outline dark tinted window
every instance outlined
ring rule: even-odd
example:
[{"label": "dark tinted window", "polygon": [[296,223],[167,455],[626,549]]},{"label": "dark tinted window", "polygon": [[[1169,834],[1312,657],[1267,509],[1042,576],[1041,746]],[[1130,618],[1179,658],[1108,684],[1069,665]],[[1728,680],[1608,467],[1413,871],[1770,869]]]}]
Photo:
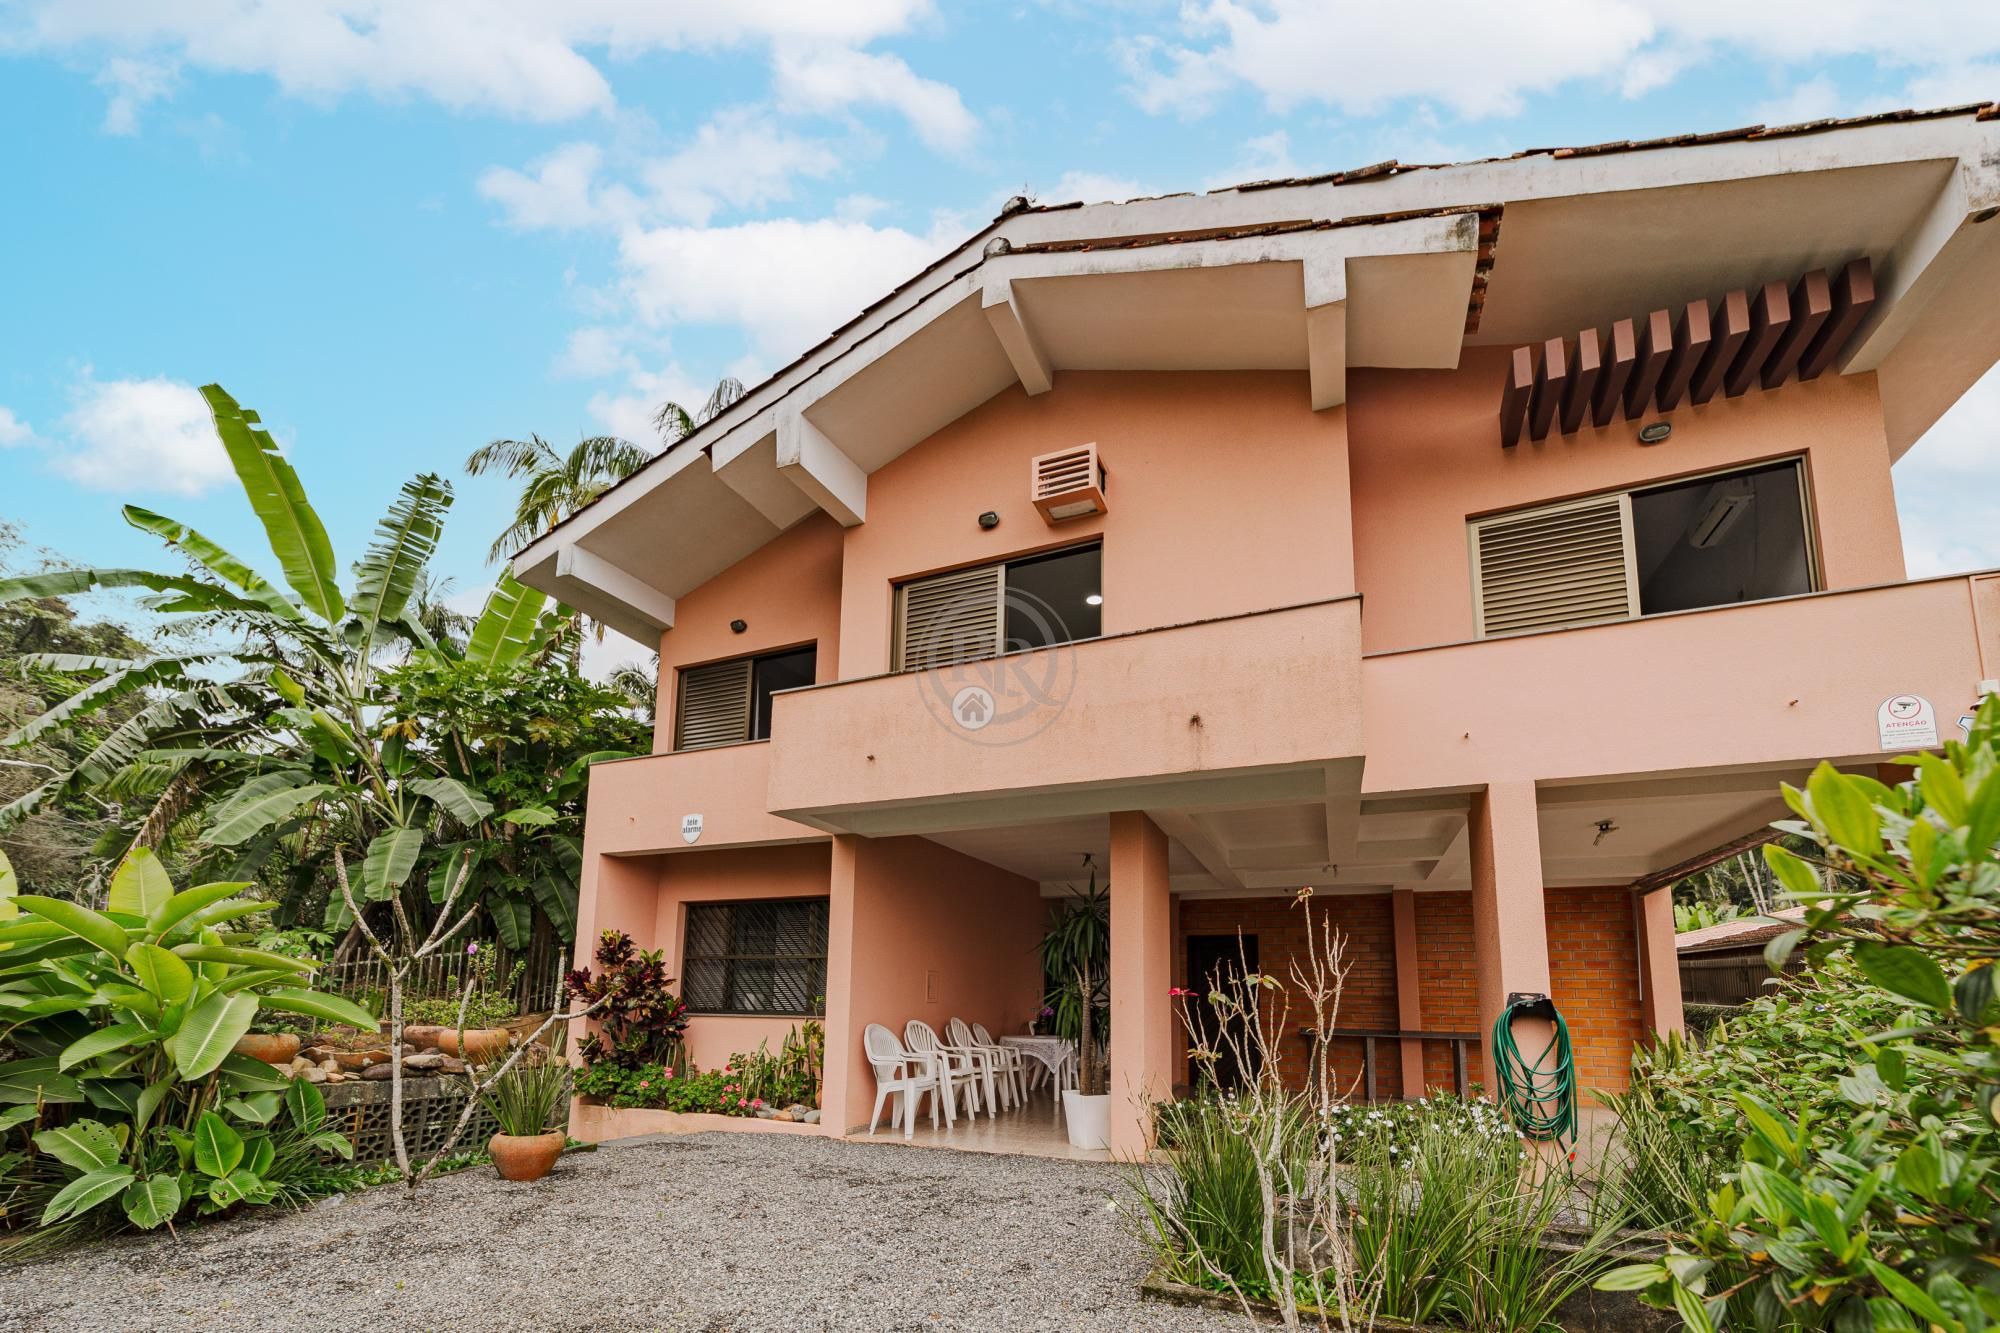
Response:
[{"label": "dark tinted window", "polygon": [[774,692],[814,684],[816,670],[816,645],[759,658],[754,662],[753,675],[754,702],[752,720],[751,739],[767,739],[770,735],[771,696]]},{"label": "dark tinted window", "polygon": [[1813,576],[1804,512],[1801,465],[1794,461],[1652,488],[1632,494],[1632,521],[1641,614],[1655,614],[1812,592]]},{"label": "dark tinted window", "polygon": [[1005,616],[1003,652],[1035,648],[1100,636],[1102,631],[1101,546],[1094,545],[1011,562],[1005,568]]}]

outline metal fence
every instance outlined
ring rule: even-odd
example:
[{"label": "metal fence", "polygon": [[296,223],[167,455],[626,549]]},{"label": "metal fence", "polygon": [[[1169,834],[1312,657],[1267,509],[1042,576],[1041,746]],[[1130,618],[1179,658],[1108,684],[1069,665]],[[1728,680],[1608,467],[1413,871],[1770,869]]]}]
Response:
[{"label": "metal fence", "polygon": [[[515,952],[494,940],[478,940],[481,955],[492,959],[489,975],[504,984],[521,962],[521,976],[513,980],[510,993],[519,1013],[550,1011],[563,1003],[563,979],[569,963],[567,946],[558,938],[537,936],[524,951]],[[406,1000],[457,998],[463,988],[471,961],[462,944],[455,944],[441,953],[418,960],[403,983]],[[380,959],[371,957],[324,965],[314,976],[314,987],[379,1007],[387,995],[390,967]]]}]

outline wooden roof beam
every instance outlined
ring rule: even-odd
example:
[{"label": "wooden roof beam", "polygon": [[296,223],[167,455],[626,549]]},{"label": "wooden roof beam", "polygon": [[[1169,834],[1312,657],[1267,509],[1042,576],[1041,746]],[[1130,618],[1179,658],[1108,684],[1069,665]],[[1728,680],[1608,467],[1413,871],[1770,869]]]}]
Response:
[{"label": "wooden roof beam", "polygon": [[1865,318],[1877,297],[1870,260],[1864,257],[1852,261],[1844,267],[1832,287],[1833,310],[1819,333],[1806,348],[1799,365],[1799,380],[1806,382],[1816,378],[1833,364]]},{"label": "wooden roof beam", "polygon": [[1804,351],[1825,324],[1833,309],[1832,295],[1825,271],[1817,269],[1806,273],[1794,287],[1790,299],[1792,317],[1764,366],[1761,377],[1762,387],[1768,390],[1775,388],[1787,378],[1797,365]]},{"label": "wooden roof beam", "polygon": [[1627,388],[1624,403],[1624,412],[1628,421],[1646,413],[1673,349],[1673,323],[1668,310],[1655,310],[1647,319],[1641,333],[1635,369]]},{"label": "wooden roof beam", "polygon": [[1545,341],[1540,364],[1536,370],[1529,414],[1529,435],[1538,442],[1546,438],[1566,388],[1569,363],[1563,338],[1553,338]]},{"label": "wooden roof beam", "polygon": [[1511,448],[1518,443],[1525,422],[1536,374],[1532,346],[1522,346],[1514,350],[1502,398],[1499,417],[1502,446]]}]

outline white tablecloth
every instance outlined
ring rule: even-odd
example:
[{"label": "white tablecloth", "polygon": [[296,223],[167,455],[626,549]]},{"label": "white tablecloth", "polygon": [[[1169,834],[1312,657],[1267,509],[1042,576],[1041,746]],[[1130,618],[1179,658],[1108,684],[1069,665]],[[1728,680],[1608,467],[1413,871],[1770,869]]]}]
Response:
[{"label": "white tablecloth", "polygon": [[1058,1072],[1064,1064],[1074,1058],[1074,1044],[1062,1038],[1050,1035],[1010,1035],[999,1036],[998,1041],[1003,1045],[1020,1050],[1023,1054],[1040,1062],[1053,1073]]}]

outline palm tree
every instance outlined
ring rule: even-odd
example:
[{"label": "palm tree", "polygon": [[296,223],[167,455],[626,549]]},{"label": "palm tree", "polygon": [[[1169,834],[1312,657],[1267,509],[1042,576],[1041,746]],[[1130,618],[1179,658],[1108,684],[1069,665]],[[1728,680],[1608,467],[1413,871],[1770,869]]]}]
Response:
[{"label": "palm tree", "polygon": [[679,402],[667,401],[655,412],[654,423],[664,441],[670,445],[679,441],[719,415],[745,395],[744,385],[732,377],[723,377],[699,411],[691,415]]},{"label": "palm tree", "polygon": [[465,470],[474,477],[498,470],[510,479],[525,479],[516,504],[514,520],[493,542],[487,555],[490,563],[524,546],[577,511],[648,462],[653,455],[642,447],[610,436],[587,437],[563,455],[536,434],[525,440],[497,439],[470,454]]}]

